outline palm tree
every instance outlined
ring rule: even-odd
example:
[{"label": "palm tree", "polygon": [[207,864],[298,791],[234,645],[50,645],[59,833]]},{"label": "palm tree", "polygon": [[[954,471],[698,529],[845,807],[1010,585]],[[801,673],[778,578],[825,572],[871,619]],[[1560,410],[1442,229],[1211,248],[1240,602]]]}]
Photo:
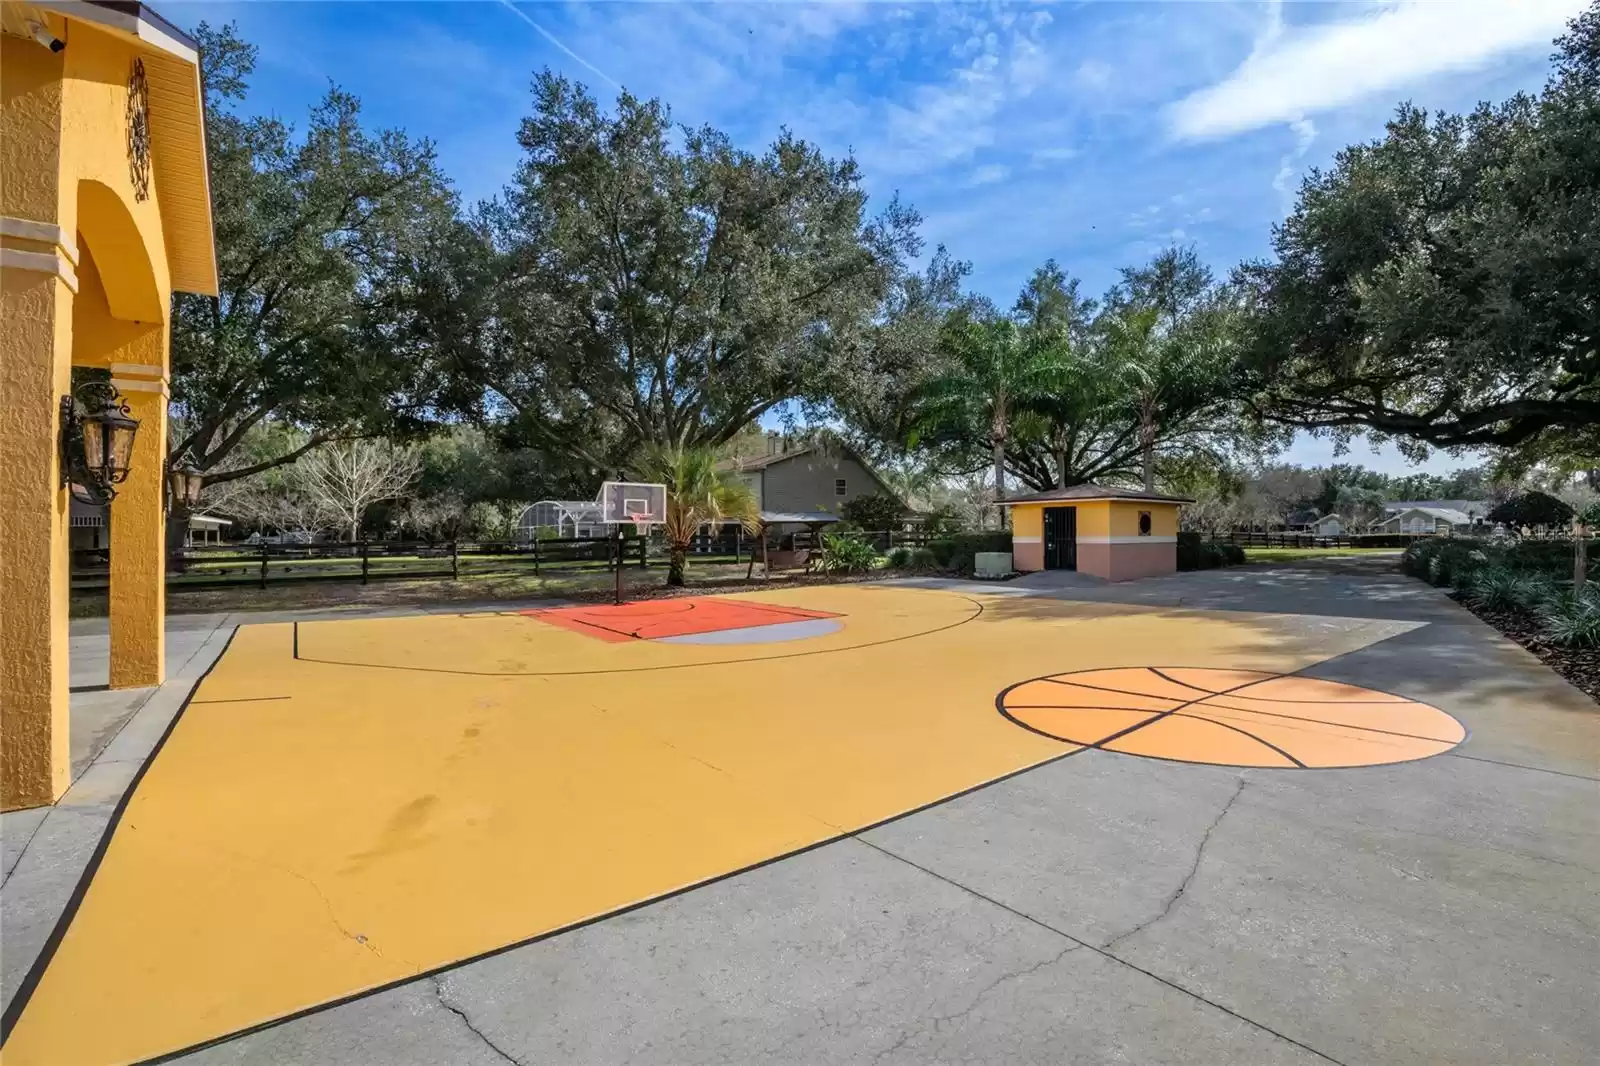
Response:
[{"label": "palm tree", "polygon": [[638,464],[640,477],[666,484],[667,504],[663,531],[669,547],[668,586],[684,586],[688,550],[697,531],[705,525],[737,520],[748,533],[760,528],[760,506],[753,490],[732,469],[719,469],[717,453],[709,447],[676,445],[652,445],[642,454]]},{"label": "palm tree", "polygon": [[1225,400],[1232,352],[1232,319],[1225,303],[1176,322],[1167,321],[1158,306],[1127,307],[1107,317],[1104,330],[1107,357],[1119,375],[1138,425],[1145,491],[1154,491],[1155,451],[1165,423],[1193,418],[1212,409]]},{"label": "palm tree", "polygon": [[922,385],[915,402],[914,437],[973,429],[990,445],[997,501],[1005,498],[1006,447],[1015,415],[1055,372],[1059,354],[1056,337],[1021,331],[1013,322],[999,317],[984,321],[963,317],[951,321],[941,333],[940,347],[949,361],[949,370]]}]

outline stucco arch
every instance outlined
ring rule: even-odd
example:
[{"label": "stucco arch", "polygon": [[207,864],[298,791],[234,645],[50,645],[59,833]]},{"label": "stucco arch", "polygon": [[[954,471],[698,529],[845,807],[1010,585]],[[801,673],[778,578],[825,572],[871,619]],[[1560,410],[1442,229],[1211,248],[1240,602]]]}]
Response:
[{"label": "stucco arch", "polygon": [[124,201],[113,189],[99,181],[84,178],[78,182],[78,227],[80,239],[91,251],[97,265],[110,314],[119,319],[150,323],[166,322],[167,310],[155,273],[153,262],[138,226]]}]

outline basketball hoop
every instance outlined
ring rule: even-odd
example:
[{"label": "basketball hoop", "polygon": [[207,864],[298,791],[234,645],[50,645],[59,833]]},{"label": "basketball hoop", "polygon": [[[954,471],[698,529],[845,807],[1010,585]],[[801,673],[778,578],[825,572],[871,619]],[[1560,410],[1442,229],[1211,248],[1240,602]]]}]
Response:
[{"label": "basketball hoop", "polygon": [[642,537],[647,537],[652,523],[652,519],[649,513],[630,515],[629,518],[633,525],[637,536]]}]

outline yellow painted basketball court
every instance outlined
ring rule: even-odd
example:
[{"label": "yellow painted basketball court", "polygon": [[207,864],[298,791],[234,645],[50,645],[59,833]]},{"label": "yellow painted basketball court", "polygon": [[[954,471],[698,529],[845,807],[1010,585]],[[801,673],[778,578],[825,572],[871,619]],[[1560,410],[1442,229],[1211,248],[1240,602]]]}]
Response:
[{"label": "yellow painted basketball court", "polygon": [[535,939],[836,838],[1087,747],[1165,758],[1294,768],[1407,761],[1450,749],[1465,733],[1444,713],[1393,696],[1283,676],[1411,628],[1403,622],[1181,611],[888,587],[838,586],[724,597],[725,610],[818,630],[723,630],[713,642],[597,639],[575,627],[516,613],[245,626],[201,685],[137,785],[59,938],[24,990],[1,1055],[6,1065],[143,1062]]}]

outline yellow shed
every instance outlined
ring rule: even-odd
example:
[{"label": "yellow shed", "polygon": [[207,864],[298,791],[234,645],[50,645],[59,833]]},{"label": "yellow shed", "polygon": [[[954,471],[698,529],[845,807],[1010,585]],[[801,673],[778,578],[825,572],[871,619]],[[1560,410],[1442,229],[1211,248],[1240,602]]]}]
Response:
[{"label": "yellow shed", "polygon": [[1074,570],[1115,581],[1175,573],[1179,508],[1188,498],[1142,491],[1087,484],[1011,498],[1000,502],[1011,509],[1013,536],[1013,564],[1018,571]]}]

